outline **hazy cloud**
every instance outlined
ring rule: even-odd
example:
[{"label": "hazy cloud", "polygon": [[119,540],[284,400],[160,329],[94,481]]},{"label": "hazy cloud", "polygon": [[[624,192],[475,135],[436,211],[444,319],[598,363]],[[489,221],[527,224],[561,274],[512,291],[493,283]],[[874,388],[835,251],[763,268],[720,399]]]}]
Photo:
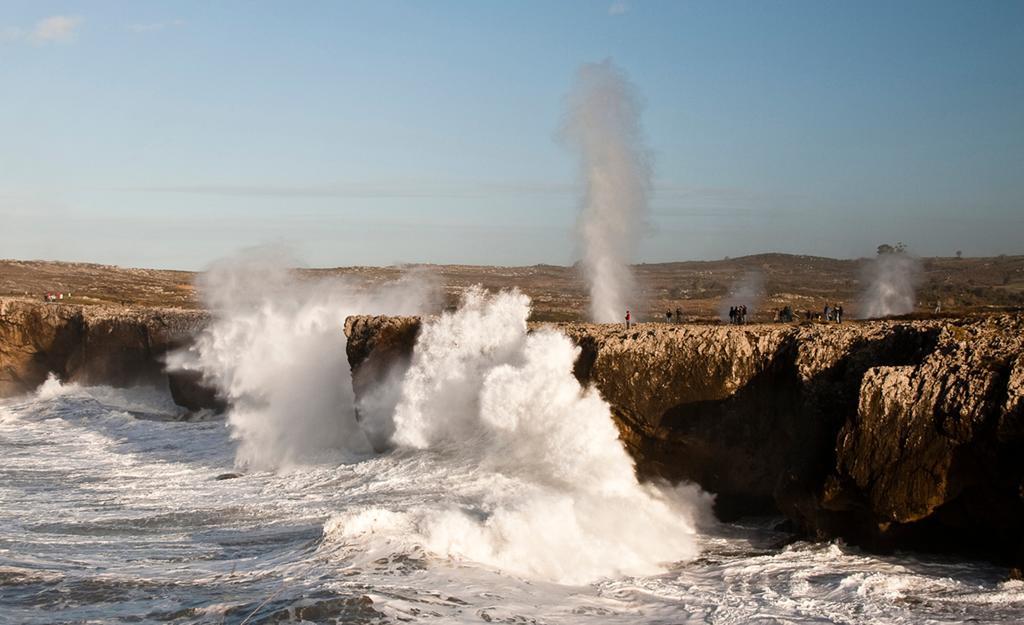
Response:
[{"label": "hazy cloud", "polygon": [[186,22],[181,19],[174,19],[172,20],[144,23],[133,23],[126,26],[127,29],[133,32],[140,33],[152,32],[184,26]]},{"label": "hazy cloud", "polygon": [[[232,196],[316,198],[331,197],[367,198],[372,197],[424,197],[447,198],[505,196],[572,196],[580,191],[579,183],[535,180],[483,181],[396,181],[357,181],[328,184],[254,184],[238,183],[172,184],[125,188],[118,186],[117,191]],[[718,204],[742,205],[753,204],[760,206],[773,203],[793,203],[807,200],[803,196],[792,194],[766,193],[740,188],[678,185],[661,180],[653,185],[654,197],[660,201],[673,203],[700,201],[713,201]]]},{"label": "hazy cloud", "polygon": [[75,38],[76,32],[82,21],[80,17],[61,15],[56,15],[42,19],[36,23],[29,36],[30,40],[38,44],[72,42]]},{"label": "hazy cloud", "polygon": [[520,181],[498,182],[485,181],[473,182],[422,182],[396,181],[392,182],[359,182],[325,185],[267,185],[233,184],[173,185],[120,189],[124,191],[132,191],[232,196],[316,198],[329,197],[373,198],[429,197],[444,198],[473,197],[486,197],[496,195],[556,195],[573,193],[575,186],[554,182]]},{"label": "hazy cloud", "polygon": [[0,189],[0,219],[19,218],[50,218],[58,215],[62,215],[68,212],[68,206],[57,198],[43,192],[17,192]]},{"label": "hazy cloud", "polygon": [[12,27],[0,28],[0,43],[11,42],[20,40],[22,38],[23,34],[20,29]]},{"label": "hazy cloud", "polygon": [[630,9],[629,4],[623,1],[618,1],[610,5],[608,9],[608,15],[613,16],[621,15],[627,13]]}]

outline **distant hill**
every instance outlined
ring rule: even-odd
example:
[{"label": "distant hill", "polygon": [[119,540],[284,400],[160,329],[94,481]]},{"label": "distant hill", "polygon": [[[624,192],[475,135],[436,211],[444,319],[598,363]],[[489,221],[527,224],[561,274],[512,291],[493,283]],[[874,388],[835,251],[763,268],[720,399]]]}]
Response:
[{"label": "distant hill", "polygon": [[[681,308],[687,317],[718,317],[720,308],[729,306],[729,292],[744,282],[755,283],[763,294],[753,319],[768,319],[781,307],[788,304],[798,311],[821,309],[826,303],[841,304],[853,314],[865,289],[865,267],[872,259],[850,260],[772,253],[709,261],[686,261],[635,265],[635,273],[642,296],[634,310],[637,320],[664,320],[664,312]],[[87,263],[0,260],[0,294],[41,299],[45,292],[71,292],[76,303],[117,303],[195,308],[202,307],[195,285],[196,272],[127,268]],[[492,290],[517,287],[532,297],[536,320],[580,320],[586,316],[586,287],[577,267],[542,265],[518,267],[422,264],[385,267],[346,267],[297,270],[304,279],[347,276],[368,288],[377,283],[396,279],[409,272],[439,282],[447,305],[454,305],[461,291],[475,283]],[[943,312],[954,314],[1024,308],[1024,255],[983,258],[921,257],[917,296],[918,312],[931,312],[939,302]]]}]

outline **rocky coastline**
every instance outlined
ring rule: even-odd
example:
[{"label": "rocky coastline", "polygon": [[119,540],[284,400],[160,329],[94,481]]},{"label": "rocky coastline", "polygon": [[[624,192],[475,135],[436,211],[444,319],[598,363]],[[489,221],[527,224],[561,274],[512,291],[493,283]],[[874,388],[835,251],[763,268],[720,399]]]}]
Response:
[{"label": "rocky coastline", "polygon": [[[768,324],[743,326],[642,324],[629,330],[615,326],[574,323],[550,324],[567,334],[581,349],[573,372],[583,385],[594,385],[611,405],[623,442],[634,457],[640,478],[695,482],[716,495],[716,514],[725,520],[748,514],[783,514],[794,532],[817,539],[840,538],[876,551],[908,548],[979,555],[1017,566],[1024,562],[1024,467],[1024,317],[1016,314],[955,319],[788,325]],[[349,317],[345,327],[357,401],[383,372],[411,358],[420,322],[417,318]]]},{"label": "rocky coastline", "polygon": [[134,306],[80,305],[61,302],[46,303],[16,298],[0,298],[0,397],[29,392],[36,388],[53,372],[61,381],[124,387],[147,385],[168,389],[177,404],[194,411],[206,408],[223,408],[223,404],[201,382],[198,375],[187,373],[167,373],[163,358],[169,351],[188,344],[208,321],[207,312],[185,309]]},{"label": "rocky coastline", "polygon": [[[557,327],[581,349],[573,371],[582,384],[595,386],[609,403],[621,437],[643,479],[694,482],[716,496],[716,514],[726,520],[749,514],[781,514],[798,534],[819,539],[840,538],[876,551],[907,548],[979,554],[1018,567],[1024,560],[1024,388],[1024,315],[996,315],[946,319],[787,325],[641,324],[633,328],[577,323],[531,324],[531,328]],[[17,298],[0,298],[0,397],[30,392],[54,372],[62,381],[125,387],[146,384],[168,389],[176,403],[192,411],[224,408],[224,403],[193,374],[165,372],[164,355],[188,343],[208,323],[208,312],[184,309],[43,303]],[[347,354],[357,401],[411,359],[421,322],[419,318],[354,316],[346,319]]]}]

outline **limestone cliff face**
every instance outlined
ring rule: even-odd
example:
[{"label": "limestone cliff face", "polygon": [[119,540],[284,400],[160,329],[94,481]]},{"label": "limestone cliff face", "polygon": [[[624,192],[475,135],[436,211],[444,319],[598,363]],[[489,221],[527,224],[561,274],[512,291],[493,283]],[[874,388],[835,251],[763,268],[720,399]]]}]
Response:
[{"label": "limestone cliff face", "polygon": [[866,509],[875,524],[874,535],[890,543],[955,538],[958,543],[1008,547],[1019,561],[1024,554],[1020,528],[1024,526],[1024,415],[1022,411],[1021,379],[1024,374],[1024,325],[1020,317],[1005,317],[943,327],[935,348],[916,366],[873,367],[864,375],[856,414],[844,423],[837,437],[835,474],[845,481],[843,489],[859,497],[853,503]]},{"label": "limestone cliff face", "polygon": [[[717,512],[724,517],[753,512],[782,511],[802,532],[819,537],[840,536],[878,549],[898,546],[943,547],[943,541],[986,551],[1022,546],[1016,531],[1024,522],[1024,317],[1005,316],[962,320],[737,326],[642,324],[633,329],[589,324],[561,324],[557,326],[582,348],[574,371],[581,383],[594,385],[611,405],[620,433],[642,476],[694,481],[717,495]],[[419,319],[351,317],[346,324],[357,398],[392,358],[408,358],[413,351]]]},{"label": "limestone cliff face", "polygon": [[418,317],[351,316],[346,319],[344,329],[347,338],[346,349],[348,360],[352,370],[352,387],[357,399],[366,396],[374,385],[385,379],[390,371],[407,365],[420,327]]},{"label": "limestone cliff face", "polygon": [[206,312],[166,308],[127,308],[73,305],[0,298],[0,397],[30,391],[46,379],[49,372],[55,373],[64,381],[117,386],[150,385],[169,386],[179,404],[195,409],[216,406],[213,397],[196,379],[175,374],[169,380],[163,365],[163,354],[187,343],[207,322]]}]

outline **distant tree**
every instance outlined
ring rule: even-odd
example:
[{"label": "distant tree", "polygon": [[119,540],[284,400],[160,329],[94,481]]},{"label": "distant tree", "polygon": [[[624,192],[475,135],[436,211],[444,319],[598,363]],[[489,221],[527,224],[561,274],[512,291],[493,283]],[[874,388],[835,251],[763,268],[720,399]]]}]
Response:
[{"label": "distant tree", "polygon": [[877,255],[898,254],[902,254],[906,252],[907,248],[906,244],[900,241],[895,244],[897,245],[882,244],[877,247]]},{"label": "distant tree", "polygon": [[955,253],[957,259],[960,260],[962,259],[963,254],[962,250],[957,250]]}]

